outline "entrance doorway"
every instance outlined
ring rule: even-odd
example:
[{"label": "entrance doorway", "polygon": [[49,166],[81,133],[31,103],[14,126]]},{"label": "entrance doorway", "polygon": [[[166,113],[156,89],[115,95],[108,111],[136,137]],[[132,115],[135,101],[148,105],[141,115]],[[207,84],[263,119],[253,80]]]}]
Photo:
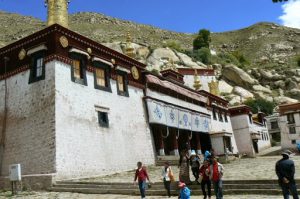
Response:
[{"label": "entrance doorway", "polygon": [[205,151],[210,151],[212,148],[211,140],[209,134],[207,133],[200,133],[199,136],[200,134],[200,139],[201,149],[202,153],[205,153]]},{"label": "entrance doorway", "polygon": [[253,146],[255,153],[259,153],[258,146],[258,140],[252,140]]}]

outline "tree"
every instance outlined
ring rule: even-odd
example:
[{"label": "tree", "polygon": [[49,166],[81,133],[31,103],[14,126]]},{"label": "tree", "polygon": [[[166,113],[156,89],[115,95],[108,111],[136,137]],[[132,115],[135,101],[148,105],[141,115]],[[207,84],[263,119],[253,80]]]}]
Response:
[{"label": "tree", "polygon": [[209,48],[209,45],[211,41],[210,31],[205,29],[200,29],[202,30],[199,30],[197,37],[194,39],[193,44],[193,49],[196,50],[200,49],[204,47],[205,48]]},{"label": "tree", "polygon": [[209,49],[205,47],[201,47],[203,48],[191,51],[187,51],[186,54],[194,59],[198,61],[200,61],[205,64],[206,64],[210,63],[211,59],[211,56],[210,49]]},{"label": "tree", "polygon": [[275,108],[275,104],[274,103],[261,98],[257,98],[259,99],[249,99],[244,102],[244,104],[250,107],[252,112],[255,113],[259,112],[257,111],[259,110],[269,115],[273,114],[273,109]]}]

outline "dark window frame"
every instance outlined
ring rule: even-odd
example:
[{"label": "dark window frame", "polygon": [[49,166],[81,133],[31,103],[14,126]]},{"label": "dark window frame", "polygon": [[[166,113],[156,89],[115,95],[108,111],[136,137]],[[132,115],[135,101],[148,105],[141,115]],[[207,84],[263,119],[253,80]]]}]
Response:
[{"label": "dark window frame", "polygon": [[[97,89],[109,92],[112,92],[110,80],[111,78],[110,79],[111,73],[111,67],[108,65],[102,62],[96,61],[94,61],[93,64],[94,68],[95,66],[94,77],[94,88]],[[96,71],[97,67],[99,69],[103,69],[105,74],[105,80],[106,86],[102,86],[97,84],[97,80]]]},{"label": "dark window frame", "polygon": [[249,116],[250,125],[251,124],[253,124],[252,115],[252,114],[247,115]]},{"label": "dark window frame", "polygon": [[[44,50],[36,52],[31,55],[31,64],[30,68],[29,83],[30,84],[38,81],[45,80],[45,51]],[[43,59],[42,70],[42,75],[38,77],[36,75],[37,65],[37,61],[42,58]]]},{"label": "dark window frame", "polygon": [[214,107],[212,108],[213,118],[214,120],[218,120],[217,119],[216,109]]},{"label": "dark window frame", "polygon": [[292,145],[293,144],[296,144],[296,140],[291,140]]},{"label": "dark window frame", "polygon": [[278,129],[279,127],[278,122],[276,121],[272,121],[270,122],[271,130]]},{"label": "dark window frame", "polygon": [[[295,122],[294,113],[289,113],[288,112],[287,117],[288,124],[294,124]],[[292,120],[289,119],[293,118],[292,119]],[[292,117],[289,117],[290,116]]]},{"label": "dark window frame", "polygon": [[[116,77],[117,91],[118,95],[125,96],[125,97],[129,97],[128,82],[129,84],[128,79],[128,75],[127,73],[123,71],[117,70],[116,73]],[[117,77],[118,75],[122,75],[123,76],[123,80],[124,88],[125,91],[121,91],[119,90],[119,86]]]},{"label": "dark window frame", "polygon": [[227,124],[228,122],[227,113],[225,111],[224,115],[224,119]]},{"label": "dark window frame", "polygon": [[289,129],[289,134],[296,134],[296,127],[294,126],[290,126]]},{"label": "dark window frame", "polygon": [[222,111],[219,111],[218,114],[218,118],[220,122],[221,122],[225,121],[223,120],[223,116]]},{"label": "dark window frame", "polygon": [[82,78],[78,79],[79,78],[75,78],[73,62],[71,65],[71,81],[75,83],[81,84],[87,86],[87,79],[86,75],[87,63],[87,59],[85,55],[80,55],[82,54],[72,52],[71,54],[70,52],[70,58],[73,60],[71,61],[76,60],[80,61],[80,69],[82,74]]},{"label": "dark window frame", "polygon": [[[98,125],[99,123],[100,127],[109,128],[109,123],[108,112],[106,112],[98,111]],[[105,118],[104,120],[102,119]]]}]

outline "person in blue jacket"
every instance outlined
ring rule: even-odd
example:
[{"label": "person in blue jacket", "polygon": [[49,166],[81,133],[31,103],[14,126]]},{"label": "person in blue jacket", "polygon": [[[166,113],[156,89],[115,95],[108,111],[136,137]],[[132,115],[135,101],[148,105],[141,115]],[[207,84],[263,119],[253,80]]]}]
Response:
[{"label": "person in blue jacket", "polygon": [[180,193],[178,199],[190,199],[191,192],[189,188],[185,186],[187,185],[186,184],[181,182],[180,181],[178,186],[180,189]]}]

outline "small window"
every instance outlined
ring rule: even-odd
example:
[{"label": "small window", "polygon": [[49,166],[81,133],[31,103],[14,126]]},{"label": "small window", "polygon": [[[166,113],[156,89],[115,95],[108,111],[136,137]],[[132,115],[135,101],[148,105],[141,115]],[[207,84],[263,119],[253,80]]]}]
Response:
[{"label": "small window", "polygon": [[119,72],[117,74],[117,85],[118,95],[126,96],[128,97],[129,95],[128,90],[128,86],[127,73]]},{"label": "small window", "polygon": [[45,79],[45,73],[44,58],[44,54],[42,52],[38,52],[32,55],[32,64],[30,72],[30,76],[29,83],[31,83]]},{"label": "small window", "polygon": [[98,120],[99,124],[101,127],[105,127],[107,128],[109,127],[109,123],[108,114],[109,113],[105,112],[98,111]]},{"label": "small window", "polygon": [[296,144],[296,140],[291,140],[292,145],[293,144]]},{"label": "small window", "polygon": [[225,122],[228,123],[227,113],[225,111],[224,118]]},{"label": "small window", "polygon": [[271,129],[278,129],[279,128],[278,123],[277,121],[273,121],[272,123],[271,121]]},{"label": "small window", "polygon": [[94,71],[95,84],[95,88],[97,89],[104,90],[110,92],[111,92],[110,79],[110,66],[107,65],[103,63],[99,62],[94,62],[95,72]]},{"label": "small window", "polygon": [[216,120],[217,120],[217,117],[215,108],[213,108],[213,119]]},{"label": "small window", "polygon": [[287,115],[287,120],[289,124],[291,124],[295,123],[294,116],[294,114],[292,113],[288,114]]},{"label": "small window", "polygon": [[253,123],[252,119],[252,115],[250,113],[249,116],[249,120],[251,125]]},{"label": "small window", "polygon": [[72,62],[71,75],[71,79],[73,82],[85,85],[87,85],[86,75],[85,58],[84,56],[83,56],[79,54],[73,53],[71,54]]},{"label": "small window", "polygon": [[289,133],[292,134],[296,134],[296,128],[294,127],[289,127]]},{"label": "small window", "polygon": [[223,122],[223,116],[221,111],[219,111],[218,114],[219,121]]}]

